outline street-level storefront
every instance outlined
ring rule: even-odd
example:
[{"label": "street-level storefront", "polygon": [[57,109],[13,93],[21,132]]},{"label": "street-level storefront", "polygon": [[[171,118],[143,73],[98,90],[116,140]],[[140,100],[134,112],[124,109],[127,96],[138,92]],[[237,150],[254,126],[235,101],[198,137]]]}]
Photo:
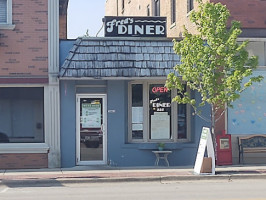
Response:
[{"label": "street-level storefront", "polygon": [[[179,105],[170,101],[179,92],[167,90],[164,86],[167,75],[180,60],[178,56],[173,52],[173,44],[171,40],[167,39],[123,38],[80,38],[75,41],[61,41],[60,55],[62,64],[59,76],[60,80],[61,122],[61,155],[62,167],[70,167],[78,165],[96,165],[101,164],[115,166],[153,166],[155,162],[155,156],[152,151],[157,149],[158,143],[165,143],[165,149],[172,151],[168,158],[170,166],[187,165],[194,165],[201,128],[208,125],[202,120],[192,114],[193,110],[187,105]],[[209,109],[204,109],[203,114],[208,115]],[[200,97],[191,91],[191,95],[196,95],[196,100]],[[160,161],[159,165],[164,165],[164,161]]]}]

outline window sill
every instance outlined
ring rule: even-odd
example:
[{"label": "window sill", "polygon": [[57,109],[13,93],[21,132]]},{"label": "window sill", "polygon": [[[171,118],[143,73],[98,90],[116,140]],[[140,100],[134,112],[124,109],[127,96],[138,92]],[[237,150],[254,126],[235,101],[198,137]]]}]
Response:
[{"label": "window sill", "polygon": [[170,29],[174,28],[176,26],[176,22],[172,23],[172,25],[170,27]]},{"label": "window sill", "polygon": [[194,9],[193,9],[189,11],[186,16],[189,17]]},{"label": "window sill", "polygon": [[[147,150],[153,150],[158,148],[157,145],[157,143],[128,143],[130,144],[126,144],[122,145],[122,148],[128,149],[132,149]],[[166,143],[165,148],[165,149],[170,150],[178,150],[183,148],[183,144],[177,143]]]},{"label": "window sill", "polygon": [[10,24],[0,24],[0,29],[3,29],[14,30],[15,26],[16,25]]},{"label": "window sill", "polygon": [[0,153],[47,153],[49,152],[49,148],[47,144],[43,143],[4,143],[0,144]]}]

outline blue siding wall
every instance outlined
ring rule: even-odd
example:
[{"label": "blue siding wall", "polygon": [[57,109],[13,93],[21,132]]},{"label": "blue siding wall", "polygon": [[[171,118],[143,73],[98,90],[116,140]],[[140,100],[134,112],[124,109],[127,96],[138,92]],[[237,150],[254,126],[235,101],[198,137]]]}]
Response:
[{"label": "blue siding wall", "polygon": [[62,66],[65,60],[69,53],[69,52],[73,46],[76,41],[77,40],[60,40],[59,47],[60,51],[59,52],[59,63],[60,67]]},{"label": "blue siding wall", "polygon": [[228,133],[231,134],[241,135],[242,134],[266,134],[266,108],[265,104],[266,94],[266,72],[262,70],[258,70],[253,73],[256,76],[260,75],[264,76],[264,80],[259,83],[255,83],[249,88],[244,91],[241,95],[240,99],[236,100],[233,104],[234,108],[232,109],[228,109]]},{"label": "blue siding wall", "polygon": [[[114,110],[117,112],[108,114],[108,159],[110,164],[116,166],[150,166],[154,165],[155,157],[151,150],[158,148],[156,143],[147,143],[131,144],[127,143],[127,139],[128,129],[127,125],[128,111],[127,97],[128,93],[127,88],[127,81],[108,81],[108,110]],[[170,149],[174,152],[169,155],[169,159],[170,165],[176,166],[181,165],[194,165],[196,155],[200,136],[201,132],[203,126],[208,126],[210,125],[198,117],[191,117],[191,142],[183,143],[170,143],[166,144],[166,149]],[[202,109],[202,114],[207,117],[209,116],[210,110],[208,105]],[[198,94],[196,97],[199,102],[200,96]],[[164,164],[163,162],[160,164]]]},{"label": "blue siding wall", "polygon": [[75,81],[61,81],[60,84],[60,96],[61,102],[60,107],[61,115],[60,113],[61,119],[61,127],[60,125],[61,133],[61,137],[60,135],[61,143],[61,163],[62,167],[71,167],[75,166],[76,162],[75,163],[76,153],[76,128],[75,130],[76,122],[76,112],[75,85]]},{"label": "blue siding wall", "polygon": [[[108,164],[115,166],[154,166],[155,156],[152,152],[152,150],[157,148],[157,143],[141,143],[133,144],[127,143],[128,127],[127,128],[128,114],[128,81],[116,80],[118,81],[111,80],[106,82],[102,81],[60,81],[61,97],[61,143],[62,167],[71,167],[75,166],[76,150],[76,134],[75,130],[76,122],[76,93],[107,93],[107,151]],[[194,165],[196,155],[201,131],[203,126],[210,126],[199,117],[193,116],[191,118],[191,141],[184,143],[167,143],[165,148],[170,149],[174,152],[168,156],[169,160],[171,166]],[[203,110],[202,114],[208,117],[210,112],[207,105]],[[101,85],[106,84],[107,88],[95,88],[91,87],[92,84]],[[78,87],[78,85],[91,85],[88,87]],[[198,101],[200,99],[199,95],[196,95]],[[160,161],[160,165],[164,165],[163,161]],[[116,112],[108,112],[109,111],[114,111]]]}]

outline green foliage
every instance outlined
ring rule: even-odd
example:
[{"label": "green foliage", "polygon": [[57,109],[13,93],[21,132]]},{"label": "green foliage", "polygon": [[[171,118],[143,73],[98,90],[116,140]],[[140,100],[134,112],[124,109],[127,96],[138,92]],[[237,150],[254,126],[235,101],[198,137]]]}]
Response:
[{"label": "green foliage", "polygon": [[[255,82],[260,82],[263,78],[262,76],[252,77],[252,73],[258,64],[258,57],[252,56],[250,57],[248,53],[245,49],[249,41],[246,41],[241,43],[237,42],[237,38],[241,33],[240,22],[232,21],[230,29],[227,28],[228,19],[230,15],[228,9],[220,3],[204,3],[200,0],[199,11],[193,11],[190,16],[190,20],[195,24],[199,33],[192,35],[184,26],[184,39],[179,42],[174,39],[174,51],[181,56],[181,64],[175,66],[174,68],[181,77],[177,77],[173,72],[169,74],[167,79],[166,86],[170,89],[177,89],[180,91],[184,91],[184,82],[190,89],[200,93],[202,100],[201,107],[207,103],[211,105],[214,112],[221,108],[224,108],[224,105],[232,106],[232,102],[240,97],[240,93]],[[196,105],[195,99],[191,98],[189,92],[181,92],[182,94],[175,97],[173,100],[179,103],[190,103],[195,109]],[[243,80],[246,76],[249,80],[244,83]]]}]

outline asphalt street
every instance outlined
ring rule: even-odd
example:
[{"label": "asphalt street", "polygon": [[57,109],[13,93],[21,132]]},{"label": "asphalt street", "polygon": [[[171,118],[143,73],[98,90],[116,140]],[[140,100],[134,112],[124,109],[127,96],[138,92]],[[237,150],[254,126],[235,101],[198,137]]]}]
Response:
[{"label": "asphalt street", "polygon": [[221,200],[259,200],[266,199],[266,180],[258,179],[248,179],[246,180],[235,180],[231,181],[225,180],[185,181],[142,182],[127,182],[105,183],[74,183],[68,184],[55,181],[50,181],[50,183],[32,184],[33,183],[22,182],[19,184],[15,182],[0,186],[0,200],[6,200],[14,199],[19,200],[56,200],[91,199],[104,200],[108,199],[125,200],[123,199],[132,200],[146,200],[150,199],[155,200],[163,199],[202,200],[210,199]]}]

